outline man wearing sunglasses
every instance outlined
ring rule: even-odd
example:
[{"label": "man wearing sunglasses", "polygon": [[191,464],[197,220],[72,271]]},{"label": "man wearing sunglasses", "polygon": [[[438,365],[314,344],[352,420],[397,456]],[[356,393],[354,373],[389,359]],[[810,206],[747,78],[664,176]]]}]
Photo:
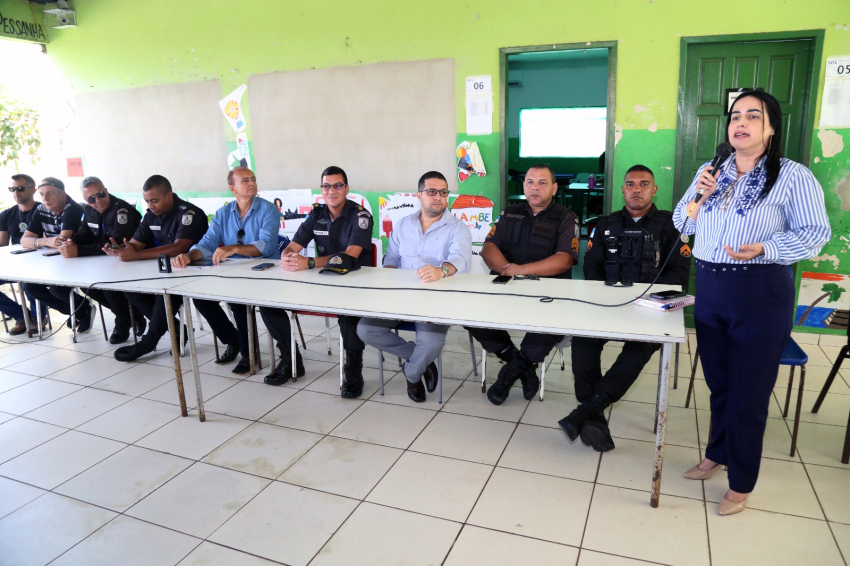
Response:
[{"label": "man wearing sunglasses", "polygon": [[[421,177],[418,184],[418,195],[421,211],[402,218],[396,225],[390,235],[388,249],[383,261],[384,267],[415,270],[422,283],[432,284],[451,276],[468,271],[472,257],[471,233],[465,224],[451,214],[448,208],[449,189],[445,176],[432,170]],[[407,395],[413,401],[420,404],[426,400],[426,390],[433,393],[439,381],[435,362],[445,343],[448,326],[416,321],[415,341],[409,341],[392,332],[402,323],[397,320],[363,318],[358,325],[358,334],[364,342],[394,356],[404,359],[403,370],[407,383]]]},{"label": "man wearing sunglasses", "polygon": [[[357,267],[372,265],[371,240],[373,229],[373,220],[371,214],[361,206],[348,199],[349,188],[346,172],[339,167],[331,166],[322,171],[320,187],[324,204],[314,204],[309,215],[299,227],[291,242],[281,254],[281,266],[284,270],[293,271],[326,267],[330,257],[342,254],[349,256]],[[342,398],[358,398],[363,392],[363,353],[365,346],[357,334],[358,317],[339,316],[338,321],[344,349],[346,353],[341,394]],[[261,314],[271,336],[277,341],[281,356],[280,364],[263,380],[270,385],[283,385],[292,377],[291,328],[287,313],[282,309],[260,307]],[[295,372],[299,378],[306,372],[296,343]],[[317,258],[309,258],[300,254],[312,241],[315,245]]]},{"label": "man wearing sunglasses", "polygon": [[[175,256],[185,252],[193,245],[200,241],[208,227],[207,215],[198,207],[174,194],[169,180],[162,175],[153,175],[146,180],[143,186],[143,196],[148,208],[131,239],[121,241],[110,238],[110,242],[102,248],[105,254],[113,256],[122,261],[155,260],[158,255]],[[132,361],[154,351],[160,339],[168,330],[168,324],[163,296],[143,293],[125,293],[127,298],[149,321],[147,332],[138,343],[116,349],[114,356],[118,361]],[[175,312],[182,303],[182,297],[172,295],[171,302]],[[175,317],[174,328],[179,328],[179,324]]]},{"label": "man wearing sunglasses", "polygon": [[[259,197],[256,178],[253,171],[244,167],[237,167],[228,173],[227,183],[235,199],[217,210],[205,236],[187,252],[172,259],[172,266],[179,268],[186,267],[194,261],[209,259],[216,265],[230,257],[243,258],[279,258],[278,239],[279,211],[274,204]],[[195,300],[194,304],[201,315],[208,320],[213,331],[227,346],[225,353],[218,359],[218,363],[230,363],[240,352],[241,358],[232,371],[238,375],[250,372],[248,330],[246,305],[231,303],[230,307],[236,322],[236,329],[223,311],[219,303],[213,301]]]},{"label": "man wearing sunglasses", "polygon": [[[84,219],[76,233],[58,248],[64,258],[72,258],[99,255],[106,255],[102,248],[112,241],[122,242],[132,237],[141,220],[141,215],[136,208],[128,203],[109,194],[108,190],[99,178],[90,175],[82,180],[80,188],[84,203]],[[109,340],[110,344],[121,344],[129,339],[131,328],[130,305],[124,293],[93,288],[87,291],[89,297],[112,311],[115,317],[115,324]],[[144,332],[145,324],[143,315],[137,309],[134,313],[137,335],[141,336]]]},{"label": "man wearing sunglasses", "polygon": [[[529,167],[524,180],[524,201],[507,207],[500,216],[488,235],[482,248],[481,255],[492,274],[505,276],[530,275],[553,278],[571,278],[571,267],[578,261],[579,237],[577,217],[573,212],[553,200],[558,188],[553,170],[547,165],[540,164]],[[540,386],[536,369],[563,336],[527,332],[517,349],[507,331],[481,328],[469,328],[470,333],[479,341],[487,352],[495,353],[505,364],[500,371],[497,379],[487,392],[488,399],[495,405],[501,405],[506,400],[514,383],[521,380],[524,399],[531,400]]]},{"label": "man wearing sunglasses", "polygon": [[[45,247],[57,249],[79,229],[84,214],[82,207],[67,195],[62,181],[52,177],[46,177],[38,184],[38,191],[42,201],[37,207],[21,240],[22,248],[41,248]],[[90,301],[84,299],[77,294],[73,293],[74,303],[72,307],[70,298],[71,287],[26,283],[22,286],[28,295],[66,316],[70,316],[72,308],[74,309],[78,333],[87,333],[92,327],[92,310]]]},{"label": "man wearing sunglasses", "polygon": [[[12,176],[12,185],[8,188],[16,204],[0,213],[0,247],[11,244],[18,245],[36,208],[36,203],[34,199],[35,190],[35,181],[28,175],[18,174]],[[15,326],[9,330],[9,334],[13,336],[23,334],[26,330],[23,309],[16,301],[11,299],[4,294],[0,292],[0,313],[15,319]],[[35,302],[30,301],[31,312],[30,317],[32,327],[36,326],[36,315]],[[0,284],[10,283],[7,281],[0,281]]]}]

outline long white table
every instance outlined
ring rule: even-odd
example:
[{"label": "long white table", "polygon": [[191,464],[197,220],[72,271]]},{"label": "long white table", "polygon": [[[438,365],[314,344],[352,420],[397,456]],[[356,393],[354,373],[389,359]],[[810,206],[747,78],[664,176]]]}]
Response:
[{"label": "long white table", "polygon": [[[186,299],[204,299],[296,310],[306,310],[331,314],[431,322],[441,324],[493,328],[518,331],[662,343],[657,404],[656,450],[652,479],[651,505],[657,508],[660,490],[672,345],[686,341],[683,311],[657,312],[630,304],[625,306],[598,306],[626,303],[647,288],[647,284],[637,284],[631,287],[606,287],[603,282],[546,279],[512,281],[505,285],[493,285],[491,275],[466,274],[427,284],[422,283],[413,271],[365,267],[343,276],[311,270],[290,273],[277,268],[255,273],[249,269],[261,260],[241,264],[214,277],[201,277],[169,288],[167,294],[180,294]],[[194,366],[201,407],[200,378]],[[658,285],[653,290],[673,289],[673,286]],[[564,299],[576,299],[598,304],[587,304]]]},{"label": "long white table", "polygon": [[[607,305],[625,303],[641,293],[648,285],[639,284],[626,288],[607,288],[602,282],[545,279],[537,281],[512,281],[503,286],[491,284],[492,276],[467,274],[423,285],[413,271],[366,268],[341,276],[312,270],[290,273],[277,268],[261,272],[250,271],[250,267],[267,260],[243,260],[198,270],[175,270],[170,274],[159,274],[154,260],[125,263],[110,257],[63,258],[42,256],[40,252],[11,256],[9,247],[0,249],[0,279],[86,288],[95,284],[98,289],[163,294],[170,312],[170,294],[190,299],[204,299],[254,305],[366,317],[426,321],[441,324],[660,343],[662,347],[657,404],[657,428],[655,458],[652,477],[651,506],[658,507],[666,423],[668,389],[672,346],[686,340],[682,311],[663,313],[631,305],[606,307],[564,300],[575,299]],[[175,373],[182,416],[187,415],[178,348],[172,316],[168,316]],[[193,363],[200,404],[202,395],[197,364]],[[194,332],[188,323],[189,338],[194,350]],[[674,287],[659,285],[654,290],[669,289]]]}]

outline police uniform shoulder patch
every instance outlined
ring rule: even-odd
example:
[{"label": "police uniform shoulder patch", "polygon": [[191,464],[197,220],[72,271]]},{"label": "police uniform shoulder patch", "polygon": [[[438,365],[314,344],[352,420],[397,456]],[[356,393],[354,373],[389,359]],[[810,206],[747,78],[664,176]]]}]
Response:
[{"label": "police uniform shoulder patch", "polygon": [[128,222],[128,212],[126,208],[122,208],[117,210],[116,214],[116,218],[118,223],[123,225]]},{"label": "police uniform shoulder patch", "polygon": [[491,228],[485,239],[489,239],[495,234],[496,228],[496,223],[494,223]]},{"label": "police uniform shoulder patch", "polygon": [[689,236],[687,235],[682,234],[680,237],[681,241],[685,243],[688,243],[689,241]]},{"label": "police uniform shoulder patch", "polygon": [[588,240],[588,242],[586,248],[586,252],[588,252],[592,249],[593,245],[593,244],[592,240]]},{"label": "police uniform shoulder patch", "polygon": [[194,211],[192,210],[188,210],[182,217],[182,224],[187,226],[191,225],[194,218]]},{"label": "police uniform shoulder patch", "polygon": [[687,257],[688,258],[692,256],[691,250],[688,244],[683,244],[680,249],[680,253],[683,257]]},{"label": "police uniform shoulder patch", "polygon": [[368,217],[362,216],[358,216],[358,225],[360,229],[367,229],[369,225],[369,221]]},{"label": "police uniform shoulder patch", "polygon": [[574,237],[571,242],[571,250],[573,254],[578,255],[579,251],[579,238],[575,237]]},{"label": "police uniform shoulder patch", "polygon": [[361,207],[361,211],[356,215],[361,216],[363,216],[368,217],[372,215],[366,210]]}]

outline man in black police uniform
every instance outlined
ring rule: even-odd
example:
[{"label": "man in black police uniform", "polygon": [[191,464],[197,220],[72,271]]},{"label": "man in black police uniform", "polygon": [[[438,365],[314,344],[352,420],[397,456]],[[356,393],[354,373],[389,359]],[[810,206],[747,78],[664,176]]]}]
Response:
[{"label": "man in black police uniform", "polygon": [[[576,215],[567,208],[552,201],[557,189],[554,172],[545,163],[530,167],[524,179],[525,201],[508,207],[504,210],[486,238],[481,254],[491,273],[508,276],[523,275],[557,278],[571,278],[571,268],[578,259],[578,224]],[[503,330],[468,328],[470,332],[482,345],[486,351],[494,353],[506,364],[500,371],[496,381],[487,392],[488,399],[495,405],[501,405],[506,400],[515,381],[521,379],[524,398],[530,400],[540,387],[536,371],[537,364],[544,362],[547,355],[564,336],[532,333],[526,333],[519,349],[515,347],[508,333]]]},{"label": "man in black police uniform", "polygon": [[[33,197],[36,191],[34,179],[28,175],[16,174],[11,177],[13,185],[8,188],[13,196],[15,204],[0,213],[0,248],[9,244],[18,245],[33,215],[37,204]],[[15,320],[15,325],[9,330],[9,334],[13,336],[23,334],[26,330],[23,309],[17,302],[0,293],[0,313]],[[31,326],[36,327],[36,316],[35,303],[30,301],[31,315],[30,313]],[[7,281],[0,281],[0,284],[10,283]]]},{"label": "man in black police uniform", "polygon": [[[126,202],[111,195],[100,179],[90,175],[81,181],[81,191],[84,202],[84,217],[80,227],[74,235],[63,243],[59,249],[63,257],[70,258],[100,255],[104,255],[103,247],[111,243],[109,238],[120,243],[133,235],[141,220],[141,215],[136,208]],[[127,341],[131,331],[130,305],[123,292],[96,289],[87,289],[88,297],[109,308],[115,316],[115,324],[109,340],[110,344],[119,344]],[[139,336],[144,332],[144,319],[140,312],[135,311],[136,331]]]},{"label": "man in black police uniform", "polygon": [[[82,207],[67,195],[62,181],[52,177],[46,177],[39,183],[38,190],[43,203],[38,205],[21,240],[22,248],[50,248],[56,250],[79,229],[84,214]],[[47,306],[67,316],[71,315],[71,287],[25,283],[23,287],[26,293]],[[92,327],[92,310],[90,302],[73,293],[76,327],[77,333],[87,333]]]},{"label": "man in black police uniform", "polygon": [[[173,192],[170,182],[162,175],[154,175],[147,179],[143,187],[143,196],[148,206],[148,210],[142,219],[131,239],[124,238],[122,242],[111,238],[110,243],[102,248],[105,254],[114,256],[122,261],[132,261],[154,259],[159,255],[174,257],[188,251],[191,246],[199,242],[207,230],[208,222],[206,214],[198,207],[181,199]],[[155,350],[157,344],[168,329],[164,300],[163,296],[140,293],[125,293],[128,300],[150,321],[147,332],[138,343],[117,349],[113,357],[120,361],[132,361]],[[182,297],[171,296],[172,305],[175,310],[182,304]],[[179,327],[176,318],[174,329]],[[152,265],[152,275],[156,274]]]},{"label": "man in black police uniform", "polygon": [[[624,208],[600,220],[590,238],[584,259],[583,269],[586,280],[652,283],[655,279],[658,284],[680,285],[687,290],[691,251],[687,244],[680,241],[678,232],[674,226],[671,212],[658,210],[652,201],[657,189],[652,171],[643,165],[634,165],[626,174],[622,190],[625,202]],[[580,435],[583,443],[602,453],[615,448],[604,414],[605,409],[625,394],[660,344],[641,342],[624,342],[622,350],[613,365],[603,376],[601,370],[601,355],[606,339],[574,337],[572,341],[572,359],[576,396],[581,405],[558,423],[572,442]],[[672,255],[662,271],[662,266],[673,249]]]},{"label": "man in black police uniform", "polygon": [[[357,266],[372,266],[371,240],[373,223],[372,215],[361,206],[347,199],[349,188],[346,173],[339,167],[331,166],[324,170],[321,177],[321,189],[325,204],[314,204],[310,213],[298,229],[291,242],[281,254],[281,265],[287,272],[325,267],[332,256],[337,259],[341,253],[350,257],[344,260]],[[362,372],[364,344],[355,331],[360,317],[339,316],[338,321],[346,356],[341,394],[342,398],[357,398],[362,394],[363,384]],[[260,312],[271,335],[277,341],[281,354],[281,361],[270,375],[266,376],[265,383],[272,385],[282,385],[292,377],[291,337],[290,322],[286,312],[281,309],[261,307]],[[315,242],[317,257],[310,259],[299,254],[311,241]],[[296,376],[303,376],[305,372],[300,354],[296,344]]]}]

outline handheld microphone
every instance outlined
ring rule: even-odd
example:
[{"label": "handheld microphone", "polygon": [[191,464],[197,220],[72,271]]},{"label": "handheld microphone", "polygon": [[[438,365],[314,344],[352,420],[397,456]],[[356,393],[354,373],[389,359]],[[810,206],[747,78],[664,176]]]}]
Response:
[{"label": "handheld microphone", "polygon": [[[712,173],[736,150],[727,142],[723,142],[717,146],[715,156],[709,166]],[[701,189],[696,196],[695,203],[700,201],[704,193],[704,189]]]}]

